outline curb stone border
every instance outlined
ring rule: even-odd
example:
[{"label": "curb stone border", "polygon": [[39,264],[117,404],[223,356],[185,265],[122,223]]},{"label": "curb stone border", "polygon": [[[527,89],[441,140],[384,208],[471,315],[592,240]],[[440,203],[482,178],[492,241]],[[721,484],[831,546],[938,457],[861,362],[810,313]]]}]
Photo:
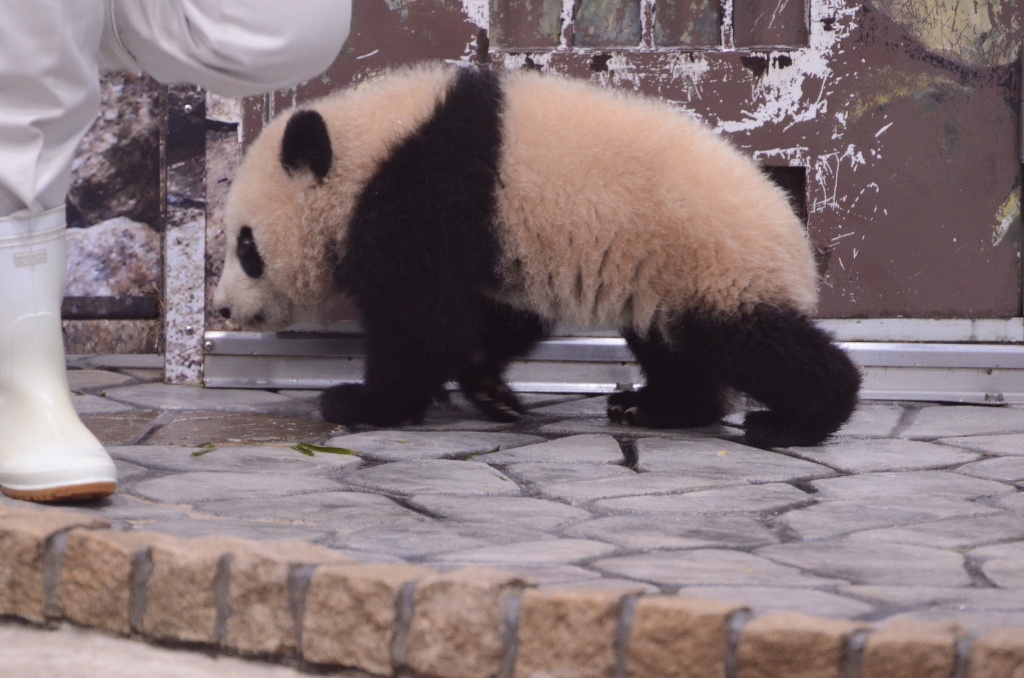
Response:
[{"label": "curb stone border", "polygon": [[64,621],[113,634],[331,670],[352,669],[376,676],[440,678],[1017,678],[1024,675],[1024,629],[999,628],[970,639],[958,626],[898,620],[884,626],[814,617],[798,613],[769,613],[752,617],[744,606],[670,595],[644,595],[640,588],[535,588],[512,572],[475,566],[442,573],[414,565],[362,564],[306,542],[264,543],[229,537],[181,538],[154,532],[111,530],[109,522],[57,509],[0,507],[0,615],[40,625]]}]

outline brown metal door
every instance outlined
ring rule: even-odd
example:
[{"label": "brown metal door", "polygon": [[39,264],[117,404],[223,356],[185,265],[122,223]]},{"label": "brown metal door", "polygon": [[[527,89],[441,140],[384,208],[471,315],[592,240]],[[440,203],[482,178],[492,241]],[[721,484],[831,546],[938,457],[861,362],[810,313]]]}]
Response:
[{"label": "brown metal door", "polygon": [[980,0],[968,6],[953,0],[871,0],[866,4],[845,0],[575,0],[449,0],[356,0],[352,36],[343,54],[323,77],[274,96],[247,101],[244,133],[249,140],[274,112],[349,84],[385,68],[424,59],[489,61],[500,67],[550,70],[660,97],[700,117],[766,165],[804,209],[822,272],[822,317],[1000,318],[1021,316],[1021,171],[1019,145],[1021,11],[1016,0]]}]

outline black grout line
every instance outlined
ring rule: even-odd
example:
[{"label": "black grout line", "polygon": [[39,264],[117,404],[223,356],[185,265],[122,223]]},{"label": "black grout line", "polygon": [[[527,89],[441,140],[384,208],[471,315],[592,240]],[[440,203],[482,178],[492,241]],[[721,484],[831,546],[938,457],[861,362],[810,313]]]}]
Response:
[{"label": "black grout line", "polygon": [[745,626],[752,619],[752,614],[749,609],[744,608],[733,613],[728,617],[727,626],[728,632],[726,654],[724,661],[726,678],[737,678],[739,673],[738,650]]},{"label": "black grout line", "polygon": [[504,643],[504,651],[501,664],[495,678],[513,678],[518,651],[518,631],[522,598],[522,593],[507,597],[506,602],[503,639]]},{"label": "black grout line", "polygon": [[616,663],[614,678],[627,678],[628,645],[632,629],[636,606],[642,594],[631,594],[624,597],[620,602],[618,619],[614,639],[614,651]]},{"label": "black grout line", "polygon": [[231,564],[233,560],[232,553],[224,553],[217,562],[213,584],[216,614],[215,623],[215,632],[218,644],[225,647],[227,643],[227,628],[228,620],[232,613],[229,602],[230,590]]},{"label": "black grout line", "polygon": [[53,618],[61,617],[56,601],[57,592],[60,580],[68,538],[68,534],[71,528],[67,528],[50,536],[46,541],[42,564],[42,577],[44,589],[44,615]]},{"label": "black grout line", "polygon": [[159,429],[168,424],[177,416],[178,412],[169,410],[163,412],[156,418],[152,421],[145,431],[140,436],[130,443],[130,445],[145,445],[156,433]]},{"label": "black grout line", "polygon": [[845,644],[843,658],[844,674],[844,678],[861,678],[862,672],[863,653],[869,638],[871,631],[865,629],[857,630],[850,634]]},{"label": "black grout line", "polygon": [[955,645],[956,657],[956,662],[951,678],[968,678],[968,674],[970,666],[970,659],[973,648],[974,640],[970,636],[966,636],[957,640]]},{"label": "black grout line", "polygon": [[298,650],[301,655],[303,629],[307,598],[308,593],[317,565],[312,564],[295,565],[290,568],[287,580],[287,587],[289,606],[292,614],[295,636]]},{"label": "black grout line", "polygon": [[148,584],[154,570],[151,548],[145,548],[135,553],[132,560],[132,572],[129,611],[130,625],[133,630],[139,633],[144,633],[143,624],[147,603]]},{"label": "black grout line", "polygon": [[395,602],[395,619],[393,627],[394,631],[390,650],[392,666],[395,672],[399,674],[407,670],[408,648],[409,633],[414,612],[414,604],[417,581],[403,583]]}]

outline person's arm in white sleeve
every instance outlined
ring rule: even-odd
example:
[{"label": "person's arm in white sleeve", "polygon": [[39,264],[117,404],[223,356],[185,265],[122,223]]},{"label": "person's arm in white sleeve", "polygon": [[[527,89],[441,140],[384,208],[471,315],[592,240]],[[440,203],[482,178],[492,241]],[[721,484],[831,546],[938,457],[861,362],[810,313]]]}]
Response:
[{"label": "person's arm in white sleeve", "polygon": [[290,86],[319,75],[334,61],[349,33],[351,18],[351,0],[303,0],[300,4],[278,0],[103,0],[107,5],[100,61],[101,67],[145,71],[162,83],[193,83],[225,96],[245,96]]}]

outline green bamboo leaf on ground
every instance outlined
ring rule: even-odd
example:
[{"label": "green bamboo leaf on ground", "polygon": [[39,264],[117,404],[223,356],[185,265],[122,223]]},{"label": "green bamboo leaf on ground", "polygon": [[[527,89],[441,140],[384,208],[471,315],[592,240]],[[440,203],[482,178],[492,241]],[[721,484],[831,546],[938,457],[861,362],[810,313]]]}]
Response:
[{"label": "green bamboo leaf on ground", "polygon": [[206,443],[197,450],[190,454],[193,457],[199,457],[212,452],[217,449],[217,446],[211,443]]},{"label": "green bamboo leaf on ground", "polygon": [[305,443],[299,443],[291,448],[307,456],[313,457],[315,452],[346,455],[359,456],[356,452],[350,449],[338,447],[322,446]]}]

